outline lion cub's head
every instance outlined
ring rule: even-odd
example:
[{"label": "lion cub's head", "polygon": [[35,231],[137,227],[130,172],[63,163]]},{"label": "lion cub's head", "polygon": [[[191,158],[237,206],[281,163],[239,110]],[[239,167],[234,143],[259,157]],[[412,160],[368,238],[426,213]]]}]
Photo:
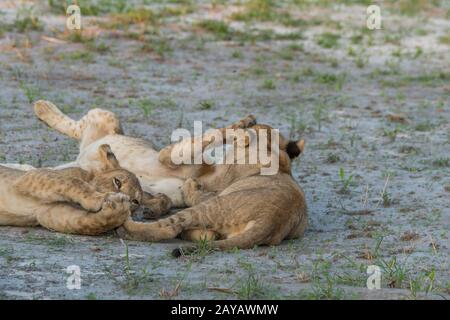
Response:
[{"label": "lion cub's head", "polygon": [[92,182],[99,192],[120,192],[129,196],[131,204],[131,212],[140,206],[143,196],[143,191],[137,178],[133,173],[120,167],[119,163],[109,145],[104,144],[100,146],[98,150],[100,162],[101,162],[102,166],[100,170],[95,172]]},{"label": "lion cub's head", "polygon": [[[303,152],[305,144],[304,140],[291,141],[287,139],[271,126],[264,124],[255,124],[245,130],[243,138],[239,139],[235,139],[235,158],[239,164],[239,158],[245,157],[246,163],[251,163],[252,156],[251,153],[256,154],[257,152],[258,156],[253,156],[254,161],[256,158],[256,166],[260,168],[268,168],[275,167],[275,171],[273,173],[280,171],[287,173],[291,173],[291,161],[299,156]],[[241,153],[240,157],[238,149],[245,149],[245,153]]]}]

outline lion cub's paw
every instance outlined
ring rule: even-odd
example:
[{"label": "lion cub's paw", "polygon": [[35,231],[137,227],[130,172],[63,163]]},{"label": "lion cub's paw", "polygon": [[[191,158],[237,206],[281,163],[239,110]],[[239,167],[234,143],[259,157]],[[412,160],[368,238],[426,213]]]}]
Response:
[{"label": "lion cub's paw", "polygon": [[130,197],[122,193],[109,193],[105,198],[105,199],[102,205],[102,211],[107,210],[109,210],[121,212],[129,211],[131,203],[130,202]]},{"label": "lion cub's paw", "polygon": [[60,113],[59,109],[54,105],[51,102],[43,100],[39,100],[34,103],[34,110],[36,115],[41,119],[46,117],[47,116],[55,115]]},{"label": "lion cub's paw", "polygon": [[256,117],[252,115],[248,115],[248,116],[242,119],[232,126],[234,130],[235,129],[245,129],[253,126],[256,125]]},{"label": "lion cub's paw", "polygon": [[79,204],[86,210],[90,212],[95,212],[93,213],[99,212],[102,208],[106,199],[107,195],[100,193],[98,193],[94,195],[91,195],[82,199],[81,199]]},{"label": "lion cub's paw", "polygon": [[166,195],[161,193],[159,193],[153,196],[153,197],[150,201],[146,202],[143,203],[144,207],[143,214],[144,219],[156,219],[160,217],[161,215],[165,214],[169,211],[172,206],[172,202],[170,198]]},{"label": "lion cub's paw", "polygon": [[193,193],[202,189],[202,185],[196,180],[191,178],[188,178],[184,183],[182,187],[182,192],[184,196],[189,195]]}]

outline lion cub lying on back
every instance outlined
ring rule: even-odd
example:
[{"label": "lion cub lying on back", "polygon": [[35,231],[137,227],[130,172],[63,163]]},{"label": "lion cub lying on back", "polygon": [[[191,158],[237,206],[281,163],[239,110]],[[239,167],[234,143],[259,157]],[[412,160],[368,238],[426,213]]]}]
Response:
[{"label": "lion cub lying on back", "polygon": [[[158,241],[179,236],[187,240],[196,241],[203,239],[214,240],[210,242],[211,247],[226,250],[236,247],[243,249],[251,248],[256,245],[279,245],[283,239],[302,238],[307,224],[307,209],[304,193],[291,175],[291,160],[297,157],[304,150],[304,140],[289,142],[279,135],[279,148],[273,151],[269,142],[264,148],[278,156],[279,164],[279,171],[274,175],[260,175],[262,164],[239,164],[239,160],[232,164],[215,165],[209,168],[210,172],[195,179],[187,179],[182,188],[184,200],[191,207],[183,210],[167,218],[151,223],[139,223],[129,219],[117,230],[120,236],[136,240]],[[264,131],[270,136],[273,129],[266,125],[255,125],[251,128],[257,132]],[[243,147],[245,152],[240,154],[248,158],[251,143],[257,143],[258,138],[250,139],[249,143]],[[163,155],[167,154],[167,159],[159,160],[170,162],[170,150],[175,145],[171,145]],[[216,186],[216,192],[211,192],[211,186]],[[174,254],[179,256],[180,250],[176,250]]]},{"label": "lion cub lying on back", "polygon": [[120,167],[118,162],[108,145],[101,145],[98,150],[99,156],[103,165],[100,171],[90,172],[77,168],[61,169],[63,170],[36,169],[28,171],[23,171],[0,166],[0,225],[21,226],[35,226],[39,225],[59,232],[89,235],[96,235],[118,227],[130,216],[130,210],[136,209],[142,200],[143,194],[139,181],[134,174]]}]

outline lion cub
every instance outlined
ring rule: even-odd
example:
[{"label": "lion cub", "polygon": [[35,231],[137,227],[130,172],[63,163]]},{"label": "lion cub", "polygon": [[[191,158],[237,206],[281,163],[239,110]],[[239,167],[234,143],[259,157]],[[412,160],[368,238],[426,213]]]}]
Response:
[{"label": "lion cub", "polygon": [[143,192],[136,176],[130,172],[120,167],[116,158],[108,145],[101,145],[97,150],[102,163],[102,169],[93,173],[77,168],[71,168],[59,170],[43,169],[33,169],[28,172],[0,166],[0,225],[19,226],[35,226],[40,225],[46,228],[60,232],[88,235],[97,235],[120,226],[140,204],[143,198]]}]

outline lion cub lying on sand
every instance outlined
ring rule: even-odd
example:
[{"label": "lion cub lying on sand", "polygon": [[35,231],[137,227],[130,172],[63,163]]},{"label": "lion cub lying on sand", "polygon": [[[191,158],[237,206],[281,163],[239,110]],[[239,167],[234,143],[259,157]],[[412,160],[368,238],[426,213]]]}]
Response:
[{"label": "lion cub lying on sand", "polygon": [[[47,101],[39,101],[34,104],[36,115],[51,127],[80,141],[80,154],[75,162],[67,165],[91,170],[98,167],[97,147],[102,144],[109,144],[123,166],[127,169],[133,171],[139,179],[144,190],[153,193],[163,192],[172,200],[168,202],[163,198],[155,196],[152,201],[157,215],[166,212],[172,202],[175,207],[192,206],[168,218],[152,223],[138,223],[130,219],[118,230],[119,234],[131,239],[154,241],[180,236],[193,241],[205,238],[218,240],[212,242],[212,246],[224,249],[235,247],[248,248],[260,244],[277,244],[287,238],[301,237],[306,227],[307,219],[304,194],[291,175],[290,162],[300,154],[304,146],[304,141],[289,142],[280,136],[279,147],[270,151],[270,144],[261,147],[275,154],[281,168],[277,174],[269,176],[260,175],[263,164],[239,164],[238,158],[234,164],[174,164],[171,158],[172,151],[200,141],[202,153],[211,143],[220,143],[221,141],[212,141],[208,135],[186,139],[157,151],[145,140],[124,136],[119,119],[111,112],[100,109],[91,110],[77,122],[65,115],[54,105]],[[273,130],[269,126],[255,125],[255,118],[251,116],[220,130],[238,129]],[[243,146],[246,156],[252,142],[257,143],[254,139]]]},{"label": "lion cub lying on sand", "polygon": [[[187,240],[196,241],[203,239],[214,240],[210,242],[211,247],[225,250],[237,247],[243,249],[251,248],[256,245],[278,245],[282,240],[302,237],[307,225],[307,209],[304,194],[291,175],[291,160],[297,157],[304,149],[304,141],[289,142],[279,135],[279,150],[270,150],[269,143],[267,147],[271,153],[275,152],[279,160],[279,171],[274,175],[260,175],[262,164],[238,164],[239,162],[233,164],[215,165],[212,169],[216,172],[201,176],[196,179],[187,179],[182,186],[182,191],[185,203],[191,207],[183,210],[167,218],[151,223],[141,223],[128,220],[118,230],[119,235],[128,239],[152,241],[174,238],[180,235]],[[256,125],[250,128],[258,132],[265,129],[270,137],[272,127],[265,125]],[[250,143],[257,143],[255,137],[245,145],[245,157],[249,156],[248,152]],[[203,192],[203,185],[210,191],[212,185],[216,185],[217,192]],[[166,152],[167,157],[166,161],[171,162],[169,156],[170,152]],[[174,254],[180,253],[179,249]]]},{"label": "lion cub lying on sand", "polygon": [[136,209],[142,200],[143,194],[139,181],[134,174],[120,167],[118,162],[108,145],[101,145],[98,149],[98,155],[102,163],[101,171],[90,172],[77,168],[71,168],[59,170],[41,169],[35,169],[28,171],[23,171],[0,166],[0,225],[19,226],[35,226],[39,225],[59,232],[89,235],[96,235],[118,227],[130,216],[130,210]]},{"label": "lion cub lying on sand", "polygon": [[[124,135],[119,118],[112,112],[101,109],[92,109],[78,121],[70,118],[64,114],[51,102],[41,100],[34,103],[34,110],[39,119],[52,128],[62,133],[80,141],[80,152],[75,162],[65,164],[57,168],[78,167],[88,170],[95,170],[99,164],[97,152],[98,146],[106,143],[110,146],[123,168],[131,171],[137,176],[144,191],[154,195],[151,202],[145,205],[152,208],[150,217],[158,216],[167,212],[171,206],[178,207],[186,207],[181,192],[181,188],[185,179],[194,177],[200,166],[196,165],[172,166],[160,161],[164,157],[153,147],[151,143],[145,140]],[[229,126],[231,128],[245,128],[255,120],[248,117]]]}]

